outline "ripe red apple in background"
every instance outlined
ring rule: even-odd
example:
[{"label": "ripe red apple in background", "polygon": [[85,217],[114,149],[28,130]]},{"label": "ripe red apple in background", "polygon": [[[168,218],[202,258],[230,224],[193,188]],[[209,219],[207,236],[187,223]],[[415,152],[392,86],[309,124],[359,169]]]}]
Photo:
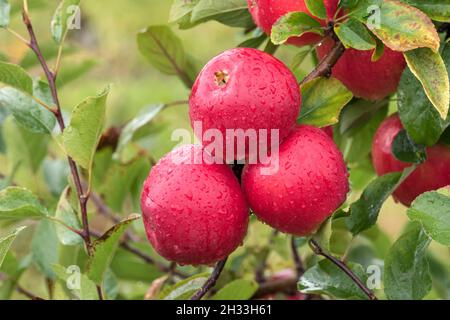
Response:
[{"label": "ripe red apple in background", "polygon": [[[384,52],[380,59],[374,62],[371,61],[373,50],[365,51],[361,51],[353,49],[347,49],[340,58],[332,70],[332,75],[343,83],[355,96],[373,101],[382,99],[396,91],[403,71],[406,66],[406,63],[402,53],[393,51],[386,46]],[[320,59],[324,58],[334,46],[334,40],[328,39],[317,47],[317,52]]]},{"label": "ripe red apple in background", "polygon": [[[409,206],[416,197],[425,192],[439,189],[450,184],[450,147],[443,145],[436,145],[427,148],[427,160],[418,166],[416,170],[400,185],[394,193],[394,198],[406,206]],[[377,174],[382,175],[393,172],[399,172],[408,167],[412,164],[402,162],[395,158],[391,150],[393,141],[397,135],[403,128],[402,123],[396,113],[385,120],[380,126],[377,131],[373,142],[372,151],[373,164]]]},{"label": "ripe red apple in background", "polygon": [[[159,254],[169,260],[182,264],[198,265],[205,264],[209,265],[226,257],[242,243],[247,230],[249,211],[239,184],[231,169],[226,164],[194,164],[193,157],[211,157],[203,151],[202,146],[190,145],[176,149],[163,158],[154,166],[145,182],[141,197],[141,205],[146,232],[149,240]],[[182,159],[191,161],[189,163],[179,163]]]},{"label": "ripe red apple in background", "polygon": [[320,129],[323,131],[332,139],[334,138],[334,135],[333,126],[327,126]]},{"label": "ripe red apple in background", "polygon": [[[192,126],[197,122],[202,122],[203,131],[211,129],[218,129],[224,136],[223,147],[228,143],[234,146],[235,153],[233,158],[238,158],[236,143],[236,139],[233,137],[226,139],[226,129],[252,129],[256,130],[263,129],[268,130],[268,139],[262,139],[266,148],[272,137],[270,129],[278,129],[280,141],[287,137],[294,127],[300,110],[301,100],[300,90],[295,77],[292,73],[283,63],[272,56],[259,50],[247,48],[235,48],[227,51],[212,59],[203,69],[194,84],[190,98],[190,117]],[[204,145],[213,142],[202,140]],[[248,151],[247,144],[246,155]]]},{"label": "ripe red apple in background", "polygon": [[271,175],[262,175],[260,169],[264,166],[259,164],[245,166],[242,178],[242,185],[250,206],[260,220],[281,231],[300,236],[311,234],[343,203],[349,190],[348,173],[342,155],[332,140],[320,129],[310,126],[303,125],[297,127],[293,133],[281,144],[279,152],[279,170]]},{"label": "ripe red apple in background", "polygon": [[[272,27],[281,17],[290,12],[304,12],[319,21],[324,25],[327,23],[316,18],[309,12],[304,0],[247,0],[249,9],[255,23],[259,27],[267,34],[270,35]],[[299,46],[317,43],[321,40],[321,36],[313,33],[307,33],[299,37],[289,38],[288,43]],[[336,12],[339,0],[323,0],[326,8],[328,19],[332,20]]]}]

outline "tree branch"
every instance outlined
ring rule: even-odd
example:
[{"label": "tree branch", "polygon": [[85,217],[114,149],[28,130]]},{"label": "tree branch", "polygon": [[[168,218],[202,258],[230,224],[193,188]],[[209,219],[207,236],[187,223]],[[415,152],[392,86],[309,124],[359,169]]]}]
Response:
[{"label": "tree branch", "polygon": [[191,300],[200,300],[205,296],[208,291],[214,287],[226,263],[227,259],[228,258],[225,258],[217,263],[210,277],[205,283],[202,288],[191,297]]},{"label": "tree branch", "polygon": [[367,296],[371,300],[378,300],[372,291],[366,287],[363,283],[350,269],[347,265],[338,259],[331,255],[325,252],[315,240],[311,238],[310,244],[314,253],[318,255],[322,256],[329,260],[343,271]]},{"label": "tree branch", "polygon": [[46,300],[42,298],[35,295],[29,291],[25,289],[19,285],[16,286],[16,291],[20,293],[25,296],[31,300],[39,301]]},{"label": "tree branch", "polygon": [[[65,129],[65,125],[64,121],[56,83],[57,73],[51,71],[43,55],[36,37],[28,12],[28,8],[27,1],[24,1],[22,14],[23,20],[28,32],[30,38],[29,47],[35,54],[43,70],[48,81],[53,101],[56,107],[52,111],[56,118],[61,131],[62,133]],[[68,161],[70,169],[77,192],[81,213],[81,217],[83,228],[82,236],[89,256],[92,256],[93,252],[90,236],[87,208],[87,203],[89,198],[89,194],[84,194],[83,187],[82,189],[80,174],[76,164],[72,158],[68,156]],[[103,297],[100,286],[98,286],[99,298],[102,299]]]},{"label": "tree branch", "polygon": [[[333,39],[335,40],[335,45],[326,57],[322,60],[319,63],[313,71],[308,75],[300,82],[300,86],[318,77],[328,77],[331,75],[332,69],[344,52],[345,48],[341,41],[337,39]],[[330,37],[333,38],[333,36]]]}]

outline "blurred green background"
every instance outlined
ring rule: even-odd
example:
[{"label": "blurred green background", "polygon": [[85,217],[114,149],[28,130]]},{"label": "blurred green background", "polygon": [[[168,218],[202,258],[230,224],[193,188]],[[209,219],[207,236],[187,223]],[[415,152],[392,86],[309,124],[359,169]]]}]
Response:
[{"label": "blurred green background", "polygon": [[[150,25],[166,24],[171,4],[170,0],[127,0],[99,1],[87,0],[82,2],[81,20],[82,24],[81,30],[73,30],[70,34],[67,47],[75,49],[66,49],[62,61],[60,92],[63,109],[68,112],[85,98],[95,94],[109,84],[113,85],[108,102],[107,117],[107,127],[121,126],[134,117],[147,105],[188,99],[189,92],[178,78],[164,75],[152,67],[138,51],[136,41],[136,34],[142,29]],[[182,40],[185,50],[198,59],[200,66],[216,55],[225,50],[236,46],[246,38],[241,30],[228,27],[215,22],[209,22],[188,30],[179,30],[174,25],[172,29]],[[190,129],[187,106],[182,105],[168,108],[161,112],[148,129],[155,132],[140,143],[157,160],[170,150],[177,143],[169,140],[173,129],[182,128]],[[55,0],[42,1],[30,0],[32,17],[39,40],[48,51],[49,55],[57,49],[51,40],[50,29],[51,17],[59,2]],[[379,224],[391,240],[395,240],[407,221],[404,207],[390,199],[383,207]],[[0,54],[12,62],[18,63],[27,58],[27,48],[20,42],[5,31],[0,31]],[[38,276],[35,270],[27,271],[21,283],[36,292],[45,295],[45,280]],[[148,288],[148,281],[143,280],[121,287],[121,296],[138,297]],[[148,271],[145,267],[130,260],[120,260],[120,255],[126,254],[120,252],[115,271],[117,276],[121,268]],[[257,237],[267,237],[270,231],[267,227],[257,227],[264,230],[250,230],[248,243],[258,243],[261,247],[266,243]],[[282,47],[275,55],[289,65],[298,49],[293,47]],[[20,18],[17,9],[10,27],[24,36],[25,31]],[[6,175],[13,170],[5,155],[0,153],[0,173]],[[302,77],[312,66],[312,62],[308,61],[296,72],[298,77]],[[35,190],[41,190],[39,178],[28,180],[29,187]],[[15,245],[16,251],[26,247],[27,238],[21,236],[19,243]],[[287,265],[280,255],[270,260],[273,267],[278,264]],[[435,245],[438,254],[449,255],[446,248]],[[42,75],[38,66],[29,69],[34,76]],[[10,1],[17,8],[21,1]],[[149,245],[145,243],[141,246],[149,251]],[[96,221],[96,226],[102,226],[103,221]],[[46,197],[45,190],[39,195]],[[58,153],[57,149],[52,148],[53,152]]]}]

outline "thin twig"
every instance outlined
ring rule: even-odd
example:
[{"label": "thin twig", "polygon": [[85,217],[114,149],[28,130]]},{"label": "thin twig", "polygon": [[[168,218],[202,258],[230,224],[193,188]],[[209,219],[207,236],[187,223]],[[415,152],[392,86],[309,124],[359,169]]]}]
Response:
[{"label": "thin twig", "polygon": [[374,293],[369,289],[364,284],[350,269],[347,265],[338,259],[331,255],[325,252],[315,240],[311,238],[310,243],[312,249],[315,254],[322,256],[329,260],[344,272],[367,296],[371,300],[378,300]]},{"label": "thin twig", "polygon": [[16,286],[16,291],[22,294],[28,298],[32,300],[39,301],[44,300],[46,300],[42,298],[38,296],[37,296],[29,291],[25,289],[19,285]]},{"label": "thin twig", "polygon": [[11,34],[17,38],[17,39],[23,43],[28,46],[29,44],[29,43],[25,38],[15,31],[7,27],[6,30]]},{"label": "thin twig", "polygon": [[[157,261],[147,254],[136,248],[132,246],[125,240],[120,242],[120,247],[129,252],[133,254],[147,263],[154,266],[162,272],[171,272],[175,275],[181,278],[186,278],[190,276],[178,270],[172,270],[171,267],[164,264],[158,261]],[[91,230],[91,235],[97,238],[99,238],[103,235],[97,231]]]},{"label": "thin twig", "polygon": [[[54,103],[56,107],[54,113],[61,131],[63,132],[65,128],[64,120],[62,114],[56,83],[56,74],[50,70],[40,48],[28,13],[27,1],[24,1],[23,14],[23,21],[28,31],[30,38],[29,46],[35,54],[43,70],[48,81]],[[87,203],[89,198],[89,194],[84,194],[81,182],[79,171],[76,164],[71,157],[68,157],[68,162],[77,191],[79,203],[80,203],[81,215],[83,227],[83,238],[89,255],[92,255],[91,243],[87,213]]]},{"label": "thin twig", "polygon": [[302,276],[305,271],[302,260],[298,252],[297,247],[295,242],[295,238],[293,235],[291,238],[291,249],[293,256],[294,261],[295,263],[295,267],[298,280],[301,276]]},{"label": "thin twig", "polygon": [[60,69],[61,65],[61,61],[63,49],[63,45],[62,42],[59,46],[56,60],[54,68],[54,74],[57,75]]},{"label": "thin twig", "polygon": [[196,292],[191,298],[191,300],[201,300],[208,292],[208,291],[214,287],[226,263],[227,259],[228,258],[225,258],[217,263],[211,275],[199,291]]}]

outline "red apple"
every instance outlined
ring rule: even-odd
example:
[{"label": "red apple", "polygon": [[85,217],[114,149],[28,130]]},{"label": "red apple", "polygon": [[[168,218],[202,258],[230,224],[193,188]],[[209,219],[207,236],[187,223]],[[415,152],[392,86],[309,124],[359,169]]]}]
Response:
[{"label": "red apple", "polygon": [[[227,135],[229,129],[234,130],[253,131],[260,147],[264,149],[270,149],[272,139],[276,141],[277,146],[294,128],[300,110],[301,98],[299,86],[294,75],[283,63],[272,56],[259,50],[247,48],[235,48],[227,51],[212,59],[203,69],[199,75],[193,87],[189,102],[191,123],[195,130],[195,125],[200,123],[202,127],[202,132],[196,134],[205,146],[216,141],[206,136],[205,131],[218,130],[222,137],[223,157],[229,160],[242,159],[249,154],[249,143],[246,144],[245,153],[238,151],[238,138],[234,135]],[[234,154],[228,154],[225,149],[229,145],[233,146]],[[259,130],[265,130],[267,136],[261,134]],[[272,134],[272,130],[276,130],[278,137]]]},{"label": "red apple", "polygon": [[312,234],[345,200],[349,190],[348,173],[342,155],[332,140],[321,130],[315,127],[303,125],[297,127],[293,133],[281,144],[279,152],[279,169],[271,175],[263,175],[264,164],[246,165],[242,177],[242,185],[249,204],[259,219],[280,231],[300,236]]},{"label": "red apple", "polygon": [[148,238],[152,245],[158,253],[167,259],[181,264],[200,265],[209,265],[226,257],[241,244],[247,231],[248,219],[249,214],[247,205],[239,184],[231,169],[226,164],[205,164],[211,162],[211,157],[203,151],[201,146],[190,145],[176,149],[164,157],[152,169],[149,176],[145,182],[141,197],[141,205],[144,223]]},{"label": "red apple", "polygon": [[[247,0],[249,9],[256,25],[262,29],[266,33],[270,36],[272,27],[281,17],[290,12],[304,12],[319,21],[325,26],[326,21],[322,21],[313,16],[308,9],[304,0]],[[317,43],[321,40],[321,36],[313,33],[307,33],[299,37],[292,38],[288,40],[288,43],[300,46]],[[339,0],[323,0],[326,8],[328,19],[332,20],[336,12]]]},{"label": "red apple", "polygon": [[[439,189],[450,184],[450,147],[443,145],[437,145],[427,148],[427,160],[418,167],[397,189],[394,193],[394,198],[406,206],[409,206],[416,197],[425,192]],[[392,152],[392,143],[397,135],[403,128],[402,123],[396,113],[385,120],[380,126],[377,131],[373,142],[372,151],[373,164],[377,174],[382,175],[393,172],[399,172],[408,167],[412,164],[402,162],[395,158]]]},{"label": "red apple", "polygon": [[[402,73],[406,66],[406,63],[402,53],[393,51],[386,46],[384,52],[380,59],[374,62],[370,61],[374,50],[364,51],[356,50],[351,48],[346,50],[332,69],[332,75],[343,83],[355,96],[373,101],[380,100],[396,91],[401,78]],[[328,39],[317,47],[317,52],[320,59],[324,58],[334,46],[334,40]]]}]

